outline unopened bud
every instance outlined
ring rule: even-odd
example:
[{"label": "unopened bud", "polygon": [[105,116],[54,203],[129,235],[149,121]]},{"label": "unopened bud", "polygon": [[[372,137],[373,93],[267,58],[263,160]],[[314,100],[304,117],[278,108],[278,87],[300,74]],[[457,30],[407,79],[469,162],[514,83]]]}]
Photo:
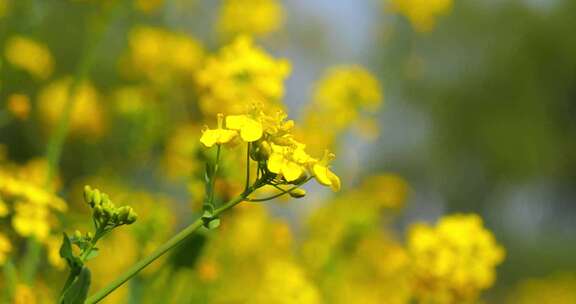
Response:
[{"label": "unopened bud", "polygon": [[102,200],[102,195],[98,189],[94,189],[94,191],[92,193],[92,201],[95,206],[100,205]]},{"label": "unopened bud", "polygon": [[74,233],[74,238],[79,239],[83,238],[82,237],[82,235],[80,231],[78,230],[77,229]]},{"label": "unopened bud", "polygon": [[270,144],[266,141],[261,141],[261,142],[254,146],[254,148],[251,154],[251,156],[255,161],[259,161],[266,160],[268,159],[272,151]]},{"label": "unopened bud", "polygon": [[93,191],[89,185],[85,185],[83,194],[85,202],[89,204],[91,208],[94,204],[93,201]]},{"label": "unopened bud", "polygon": [[94,238],[94,233],[92,232],[87,232],[87,234],[86,234],[88,239],[91,240]]},{"label": "unopened bud", "polygon": [[290,196],[294,198],[301,198],[305,196],[306,195],[306,191],[305,190],[300,188],[297,188],[289,192]]},{"label": "unopened bud", "polygon": [[128,214],[128,215],[125,222],[127,223],[125,224],[130,224],[134,223],[137,219],[137,215],[131,207]]},{"label": "unopened bud", "polygon": [[127,219],[129,212],[131,208],[127,206],[122,206],[117,210],[118,214],[118,221],[121,223],[125,223]]}]

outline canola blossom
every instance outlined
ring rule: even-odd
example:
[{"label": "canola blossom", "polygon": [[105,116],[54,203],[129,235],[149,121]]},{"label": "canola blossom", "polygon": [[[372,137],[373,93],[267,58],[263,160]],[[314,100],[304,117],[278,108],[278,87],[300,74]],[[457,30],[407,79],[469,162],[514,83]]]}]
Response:
[{"label": "canola blossom", "polygon": [[[467,180],[485,181],[504,158],[516,159],[519,154],[499,155],[495,143],[482,141],[469,148],[479,155],[489,150],[502,160],[485,159],[463,167],[460,159],[427,146],[438,137],[441,144],[449,126],[435,121],[437,112],[464,126],[457,139],[483,135],[464,133],[466,121],[450,108],[461,92],[448,90],[454,77],[435,77],[435,51],[450,47],[434,35],[419,35],[433,32],[453,10],[454,0],[385,0],[385,9],[372,12],[383,24],[368,19],[342,33],[332,23],[355,22],[352,14],[362,14],[367,4],[330,2],[329,7],[313,1],[249,0],[204,1],[200,0],[66,0],[57,6],[39,1],[0,0],[0,22],[3,32],[0,71],[0,303],[29,304],[161,303],[370,304],[548,303],[571,304],[576,301],[576,278],[570,269],[512,282],[519,248],[503,248],[512,238],[502,232],[519,223],[500,222],[515,205],[504,200],[501,214],[464,214],[489,197],[468,196]],[[432,99],[438,102],[429,113],[419,108]],[[506,129],[507,123],[490,123],[491,129]],[[540,272],[544,266],[539,264],[526,272]],[[462,185],[444,182],[462,177]],[[520,125],[524,131],[537,137],[537,132]],[[450,174],[435,170],[445,164]],[[421,221],[438,217],[434,225]],[[371,46],[356,53],[355,47]],[[461,167],[467,175],[457,176]]]},{"label": "canola blossom", "polygon": [[492,233],[483,227],[482,219],[477,215],[470,215],[456,214],[441,219],[434,228],[420,223],[412,226],[408,238],[408,248],[410,256],[414,260],[412,268],[412,274],[415,278],[414,288],[416,293],[416,297],[424,302],[453,303],[472,301],[477,299],[479,292],[493,285],[495,280],[495,267],[503,261],[505,252],[503,248],[496,242]]},{"label": "canola blossom", "polygon": [[54,67],[54,60],[50,51],[46,46],[30,38],[22,36],[13,36],[7,41],[4,51],[6,59],[9,63],[27,72],[34,77],[41,80],[47,79],[52,74]]},{"label": "canola blossom", "polygon": [[225,35],[235,35],[242,34],[258,36],[263,36],[277,31],[282,27],[284,20],[284,8],[279,0],[225,0],[220,8],[218,19],[218,30]]},{"label": "canola blossom", "polygon": [[415,31],[420,32],[429,32],[433,30],[437,22],[436,19],[441,16],[447,14],[453,6],[453,0],[392,0],[390,5],[393,10],[405,16],[410,22]]},{"label": "canola blossom", "polygon": [[199,108],[207,115],[214,115],[225,109],[225,114],[240,114],[244,111],[247,104],[256,101],[271,105],[279,105],[284,94],[284,81],[290,73],[290,63],[285,59],[275,59],[260,48],[255,45],[253,39],[249,36],[238,36],[228,45],[219,50],[217,54],[208,57],[196,75],[196,81],[200,94]]},{"label": "canola blossom", "polygon": [[334,154],[326,152],[322,159],[313,158],[305,151],[306,145],[296,140],[291,132],[294,125],[293,120],[286,120],[287,116],[281,110],[271,115],[256,107],[252,113],[244,115],[232,115],[226,116],[226,123],[223,127],[224,114],[218,114],[218,128],[204,130],[200,142],[209,148],[217,144],[226,144],[238,138],[247,143],[252,143],[250,154],[251,158],[258,163],[259,171],[265,176],[269,176],[272,182],[276,181],[282,183],[297,183],[305,179],[311,174],[320,184],[331,187],[335,191],[340,190],[341,185],[340,178],[329,168],[330,162],[334,159]]}]

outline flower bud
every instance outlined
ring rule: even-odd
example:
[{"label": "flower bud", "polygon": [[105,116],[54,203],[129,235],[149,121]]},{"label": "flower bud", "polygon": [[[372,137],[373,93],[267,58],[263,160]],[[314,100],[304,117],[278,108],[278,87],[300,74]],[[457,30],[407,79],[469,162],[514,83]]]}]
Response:
[{"label": "flower bud", "polygon": [[92,240],[94,237],[94,233],[92,232],[87,232],[87,239]]},{"label": "flower bud", "polygon": [[93,198],[93,191],[89,185],[85,185],[83,194],[85,202],[89,204],[92,209],[94,207]]},{"label": "flower bud", "polygon": [[122,206],[117,210],[118,214],[118,219],[119,223],[125,223],[127,219],[129,212],[131,208],[127,206]]},{"label": "flower bud", "polygon": [[102,200],[102,195],[98,189],[94,189],[94,191],[92,193],[92,201],[95,206],[100,205]]},{"label": "flower bud", "polygon": [[134,223],[137,219],[137,215],[131,207],[128,214],[128,215],[125,222],[127,223],[125,224],[130,224]]},{"label": "flower bud", "polygon": [[301,198],[305,196],[306,195],[306,191],[305,190],[300,188],[297,188],[289,192],[289,195],[294,198]]},{"label": "flower bud", "polygon": [[270,144],[266,141],[261,141],[261,142],[253,146],[254,147],[252,151],[251,150],[251,155],[252,159],[256,161],[260,161],[268,159],[272,151]]},{"label": "flower bud", "polygon": [[82,235],[80,231],[78,230],[77,229],[74,233],[73,237],[77,239],[81,239],[82,237]]}]

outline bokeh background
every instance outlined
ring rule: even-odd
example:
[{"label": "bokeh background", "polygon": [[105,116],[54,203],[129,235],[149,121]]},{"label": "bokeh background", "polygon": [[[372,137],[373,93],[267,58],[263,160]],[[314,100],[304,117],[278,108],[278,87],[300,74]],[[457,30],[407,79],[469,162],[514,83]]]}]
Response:
[{"label": "bokeh background", "polygon": [[[19,273],[35,247],[42,253],[31,275],[20,274],[16,288],[25,303],[50,303],[44,300],[56,296],[66,273],[57,255],[60,232],[89,228],[89,214],[81,200],[82,185],[91,183],[135,207],[142,221],[107,240],[100,257],[92,262],[96,289],[196,217],[202,197],[201,177],[206,155],[197,142],[203,125],[214,125],[216,111],[226,111],[230,105],[222,102],[216,109],[204,105],[202,89],[195,76],[208,59],[241,34],[250,34],[259,47],[274,58],[285,58],[291,67],[279,98],[314,152],[327,146],[338,155],[332,166],[342,180],[342,194],[335,194],[318,185],[306,185],[308,195],[304,199],[238,208],[218,232],[202,232],[115,294],[108,303],[240,303],[336,303],[350,299],[372,303],[403,303],[405,296],[390,296],[397,287],[394,265],[411,226],[418,221],[433,224],[448,213],[477,213],[507,254],[496,270],[497,280],[481,297],[486,303],[576,303],[576,34],[576,2],[569,0],[368,0],[214,1],[192,0],[0,0],[0,135],[2,171],[45,186],[66,201],[67,208],[50,207],[49,214],[30,218],[45,218],[47,228],[23,234],[13,229],[10,203],[0,225],[11,244],[1,260],[12,259]],[[368,79],[354,79],[330,85],[359,87],[360,101],[338,111],[340,122],[323,102],[340,93],[320,93],[323,81],[336,71],[357,68],[369,74]],[[78,94],[62,144],[61,156],[54,159],[60,117],[66,112],[69,92]],[[235,161],[231,157],[229,171],[220,186],[222,201],[242,185],[242,173],[234,175]],[[284,289],[262,288],[256,298],[244,299],[245,287],[234,280],[251,281],[264,276],[271,286],[288,286]],[[378,279],[367,275],[371,259],[388,261]],[[316,259],[315,243],[334,238],[325,248],[328,262]],[[362,288],[382,289],[383,295],[368,295]],[[364,239],[366,253],[353,245]],[[318,263],[332,265],[320,275]],[[285,292],[284,302],[269,298]],[[0,287],[8,289],[9,281],[3,278]],[[29,39],[40,47],[27,46]]]}]

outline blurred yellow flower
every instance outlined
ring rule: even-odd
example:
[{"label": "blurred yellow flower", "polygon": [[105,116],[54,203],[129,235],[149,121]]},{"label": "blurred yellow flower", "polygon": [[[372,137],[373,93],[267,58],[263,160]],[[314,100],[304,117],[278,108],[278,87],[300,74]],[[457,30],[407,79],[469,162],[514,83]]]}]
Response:
[{"label": "blurred yellow flower", "polygon": [[266,264],[262,280],[255,292],[253,303],[266,304],[293,304],[291,303],[311,304],[322,303],[319,291],[318,290],[311,279],[307,277],[305,271],[297,264],[288,260],[275,259],[271,258]]},{"label": "blurred yellow flower", "polygon": [[414,293],[416,298],[427,303],[462,303],[476,300],[480,291],[491,287],[495,280],[495,267],[503,261],[505,253],[504,249],[497,244],[492,233],[483,227],[482,219],[477,215],[473,214],[467,215],[457,214],[443,217],[438,223],[436,227],[431,227],[425,224],[415,224],[411,226],[408,238],[408,249],[411,259]]},{"label": "blurred yellow flower", "polygon": [[279,0],[225,0],[220,8],[218,20],[218,30],[222,33],[226,35],[248,34],[249,35],[265,35],[276,31],[284,24],[284,9]]},{"label": "blurred yellow flower", "polygon": [[39,240],[45,240],[48,236],[50,231],[49,218],[49,211],[46,206],[27,202],[17,202],[15,205],[15,213],[12,219],[12,225],[15,231],[20,235],[24,237],[34,237]]},{"label": "blurred yellow flower", "polygon": [[364,111],[375,112],[379,109],[382,102],[382,92],[380,83],[371,73],[361,66],[353,65],[351,66],[337,66],[330,68],[324,76],[316,85],[313,100],[313,104],[318,107],[310,115],[319,115],[324,118],[330,117],[330,120],[336,129],[343,128],[356,121],[360,112]]},{"label": "blurred yellow flower", "polygon": [[30,101],[28,96],[23,94],[13,94],[9,96],[7,108],[15,117],[21,120],[25,120],[28,118],[30,111]]},{"label": "blurred yellow flower", "polygon": [[155,82],[166,83],[175,76],[183,77],[185,79],[193,79],[193,74],[200,64],[204,53],[202,45],[196,40],[188,34],[172,32],[161,28],[148,26],[137,26],[130,31],[129,38],[129,43],[130,53],[129,62],[137,72],[142,73],[149,79]]},{"label": "blurred yellow flower", "polygon": [[437,17],[449,13],[453,5],[453,0],[392,0],[391,6],[393,10],[405,16],[410,22],[413,28],[418,32],[429,32],[433,30],[435,26]]},{"label": "blurred yellow flower", "polygon": [[408,183],[399,175],[388,173],[369,177],[361,185],[359,194],[366,194],[368,200],[374,200],[377,205],[388,208],[398,208],[403,206],[407,198],[409,190]]},{"label": "blurred yellow flower", "polygon": [[7,236],[0,232],[0,266],[2,266],[6,261],[6,260],[12,249],[12,245],[10,241]]},{"label": "blurred yellow flower", "polygon": [[5,56],[7,61],[14,66],[24,70],[33,76],[38,79],[47,79],[52,73],[54,64],[52,56],[48,48],[44,45],[29,38],[22,36],[13,36],[7,40],[5,50]]},{"label": "blurred yellow flower", "polygon": [[24,284],[18,284],[15,289],[14,294],[14,299],[12,304],[37,304],[35,292],[34,291],[31,287]]},{"label": "blurred yellow flower", "polygon": [[267,105],[279,103],[284,94],[284,81],[290,71],[290,65],[286,59],[276,60],[261,49],[254,45],[253,40],[247,36],[239,36],[229,45],[224,47],[215,55],[207,59],[203,68],[199,70],[196,76],[197,83],[200,90],[200,109],[207,115],[213,115],[225,110],[227,114],[239,114],[245,112],[253,102],[257,101]]},{"label": "blurred yellow flower", "polygon": [[[84,82],[78,85],[71,111],[70,122],[70,129],[73,134],[80,135],[85,135],[98,138],[103,135],[105,127],[103,110],[100,104],[99,96],[95,87],[88,82]],[[67,103],[72,79],[68,78],[64,78],[53,82],[44,87],[40,92],[38,98],[38,108],[40,116],[45,124],[52,128],[57,125]]]}]

